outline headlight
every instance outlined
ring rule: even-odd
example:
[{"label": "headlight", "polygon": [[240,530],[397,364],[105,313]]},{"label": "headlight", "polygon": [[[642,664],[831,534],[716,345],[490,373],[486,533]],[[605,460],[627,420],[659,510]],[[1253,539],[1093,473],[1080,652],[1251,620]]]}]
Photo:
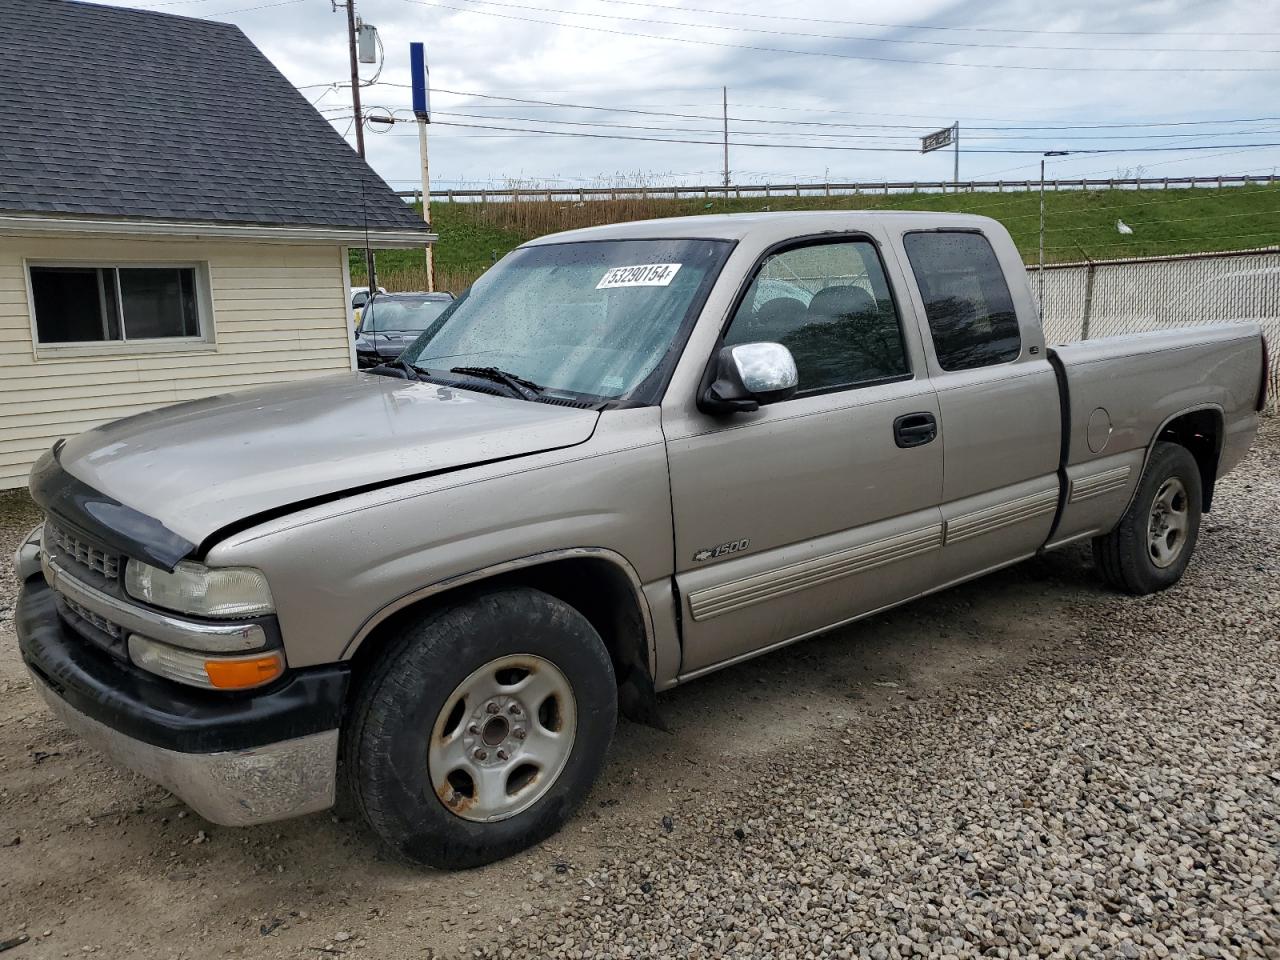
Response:
[{"label": "headlight", "polygon": [[197,562],[181,561],[172,573],[131,559],[126,566],[125,586],[128,593],[135,598],[158,607],[193,615],[214,618],[229,618],[257,616],[273,612],[274,606],[265,576],[260,570],[244,567],[209,568]]}]

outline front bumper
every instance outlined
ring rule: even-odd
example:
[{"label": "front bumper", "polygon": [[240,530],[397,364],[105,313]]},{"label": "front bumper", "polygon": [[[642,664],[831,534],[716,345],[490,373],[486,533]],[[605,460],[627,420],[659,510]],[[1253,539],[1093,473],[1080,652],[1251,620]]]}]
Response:
[{"label": "front bumper", "polygon": [[349,675],[345,664],[294,672],[262,690],[238,696],[186,688],[146,673],[93,647],[66,627],[58,616],[53,593],[40,576],[24,581],[14,615],[20,650],[38,693],[66,726],[116,762],[169,789],[206,819],[229,827],[269,822],[326,809],[334,804],[340,717]]}]

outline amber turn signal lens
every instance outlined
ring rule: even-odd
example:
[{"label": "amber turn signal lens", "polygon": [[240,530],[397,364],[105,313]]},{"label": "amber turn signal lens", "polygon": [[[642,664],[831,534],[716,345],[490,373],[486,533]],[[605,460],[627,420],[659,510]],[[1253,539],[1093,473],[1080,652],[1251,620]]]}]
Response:
[{"label": "amber turn signal lens", "polygon": [[283,658],[278,652],[273,654],[243,659],[229,659],[209,660],[205,661],[205,670],[213,687],[220,689],[241,689],[255,687],[267,683],[281,675],[284,669]]}]

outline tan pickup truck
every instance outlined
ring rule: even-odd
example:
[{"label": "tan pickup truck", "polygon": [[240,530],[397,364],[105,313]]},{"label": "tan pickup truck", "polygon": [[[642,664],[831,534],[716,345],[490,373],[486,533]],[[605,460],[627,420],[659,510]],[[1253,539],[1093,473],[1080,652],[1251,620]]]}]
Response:
[{"label": "tan pickup truck", "polygon": [[602,227],[539,239],[511,252],[396,359],[372,370],[180,404],[61,440],[33,469],[31,489],[47,520],[19,552],[18,640],[37,689],[68,726],[220,824],[250,824],[326,809],[344,782],[373,829],[403,857],[448,868],[487,863],[543,839],[564,823],[601,771],[618,713],[654,722],[657,691],[1066,544],[1090,538],[1101,577],[1114,588],[1142,594],[1177,583],[1190,559],[1217,480],[1247,452],[1264,399],[1265,346],[1257,325],[1205,327],[1047,347],[1016,248],[991,219],[947,214],[834,212],[687,218]]}]

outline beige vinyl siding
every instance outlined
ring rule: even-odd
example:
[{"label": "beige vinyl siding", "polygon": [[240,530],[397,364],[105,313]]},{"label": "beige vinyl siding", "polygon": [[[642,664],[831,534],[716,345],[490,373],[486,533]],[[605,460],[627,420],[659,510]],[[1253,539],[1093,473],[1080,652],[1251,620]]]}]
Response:
[{"label": "beige vinyl siding", "polygon": [[[262,384],[322,376],[351,369],[349,320],[343,268],[346,253],[335,244],[280,244],[225,241],[85,239],[34,237],[0,237],[0,489],[25,485],[31,463],[57,439],[163,405]],[[190,345],[190,349],[150,351],[117,343],[104,353],[68,356],[37,348],[33,343],[25,261],[82,261],[108,265],[136,262],[196,262],[207,265],[213,342]]]}]

